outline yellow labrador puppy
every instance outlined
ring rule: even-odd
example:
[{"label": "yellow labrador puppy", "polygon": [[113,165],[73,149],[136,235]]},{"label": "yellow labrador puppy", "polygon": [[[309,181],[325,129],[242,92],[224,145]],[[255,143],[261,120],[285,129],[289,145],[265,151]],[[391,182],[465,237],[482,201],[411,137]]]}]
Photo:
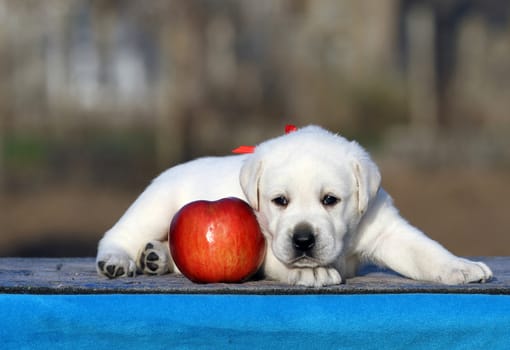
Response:
[{"label": "yellow labrador puppy", "polygon": [[360,262],[371,262],[391,269],[409,278],[450,284],[489,281],[493,273],[484,263],[471,261],[455,256],[403,219],[393,204],[390,196],[380,187],[381,177],[376,165],[358,143],[350,141],[316,126],[310,126],[265,142],[257,146],[253,154],[222,157],[201,158],[169,169],[156,178],[101,240],[98,247],[97,264],[98,273],[110,277],[133,276],[139,271],[149,274],[162,274],[176,270],[168,250],[167,233],[172,216],[185,204],[198,199],[211,200],[233,196],[246,200],[254,209],[269,247],[261,271],[268,278],[291,284],[310,286],[335,285],[354,275]]}]

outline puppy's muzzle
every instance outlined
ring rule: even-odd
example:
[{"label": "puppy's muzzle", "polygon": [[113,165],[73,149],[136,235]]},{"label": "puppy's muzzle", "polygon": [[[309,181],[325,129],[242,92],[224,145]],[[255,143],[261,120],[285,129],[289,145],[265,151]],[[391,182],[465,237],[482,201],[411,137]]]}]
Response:
[{"label": "puppy's muzzle", "polygon": [[313,228],[307,223],[299,223],[295,228],[292,237],[292,243],[295,251],[303,255],[307,255],[313,249],[315,245],[315,236],[313,232]]}]

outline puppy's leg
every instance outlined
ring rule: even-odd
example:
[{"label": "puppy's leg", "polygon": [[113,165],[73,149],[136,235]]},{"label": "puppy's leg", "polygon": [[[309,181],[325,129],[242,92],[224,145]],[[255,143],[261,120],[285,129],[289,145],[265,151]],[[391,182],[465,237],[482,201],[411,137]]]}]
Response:
[{"label": "puppy's leg", "polygon": [[[134,276],[136,272],[136,261],[141,252],[146,246],[148,242],[165,240],[171,219],[175,210],[172,206],[173,202],[169,199],[172,188],[161,181],[150,185],[131,206],[115,225],[106,233],[99,243],[96,264],[98,273],[111,278],[129,276]],[[156,272],[160,273],[162,271],[159,267]],[[152,265],[145,264],[145,268]],[[170,259],[165,260],[170,263]]]},{"label": "puppy's leg", "polygon": [[475,262],[455,256],[439,244],[426,236],[420,231],[405,221],[391,203],[391,198],[383,190],[360,225],[359,254],[381,265],[388,267],[401,274],[412,279],[436,282],[447,284],[460,284],[474,282],[486,282],[492,278],[492,271],[483,262]]},{"label": "puppy's leg", "polygon": [[394,270],[399,273],[412,279],[436,282],[447,284],[460,284],[474,282],[486,282],[492,278],[492,272],[484,263],[471,261],[456,256],[452,254],[439,244],[425,236],[420,232],[412,227],[406,227],[403,225],[400,229],[394,232],[385,234],[381,239],[379,246],[373,252],[373,260]]}]

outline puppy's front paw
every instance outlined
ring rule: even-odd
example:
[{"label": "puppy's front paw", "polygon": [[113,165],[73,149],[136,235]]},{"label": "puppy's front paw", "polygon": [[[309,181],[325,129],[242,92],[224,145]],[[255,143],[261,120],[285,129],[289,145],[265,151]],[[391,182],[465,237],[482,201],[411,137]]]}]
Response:
[{"label": "puppy's front paw", "polygon": [[491,269],[487,265],[482,262],[475,262],[464,259],[459,258],[457,262],[445,273],[439,278],[440,282],[452,285],[470,283],[474,282],[477,283],[484,283],[491,280],[493,276]]},{"label": "puppy's front paw", "polygon": [[333,285],[337,285],[341,283],[341,277],[339,273],[336,269],[332,268],[322,267],[318,267],[314,268],[298,268],[289,270],[288,280],[289,284],[305,286],[310,287],[317,287]]},{"label": "puppy's front paw", "polygon": [[170,270],[170,265],[173,265],[170,258],[170,255],[168,246],[168,242],[150,241],[141,249],[138,255],[137,262],[139,268],[144,274],[153,275],[160,275],[168,273]]},{"label": "puppy's front paw", "polygon": [[134,261],[126,254],[118,252],[120,253],[110,253],[102,254],[96,258],[96,269],[98,273],[105,276],[109,278],[126,277],[124,276],[131,277],[135,276],[136,272],[136,266]]}]

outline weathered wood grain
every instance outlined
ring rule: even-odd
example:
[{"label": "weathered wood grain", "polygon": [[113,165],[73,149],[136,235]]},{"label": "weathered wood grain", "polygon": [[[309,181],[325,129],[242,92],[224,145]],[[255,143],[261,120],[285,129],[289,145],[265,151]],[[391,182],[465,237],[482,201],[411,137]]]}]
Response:
[{"label": "weathered wood grain", "polygon": [[172,274],[161,276],[150,276],[140,275],[133,278],[121,278],[112,280],[96,275],[94,258],[0,258],[0,293],[47,294],[159,294],[164,293],[179,294],[353,294],[396,293],[417,293],[510,294],[510,257],[485,257],[477,259],[487,263],[493,270],[495,277],[491,282],[483,284],[476,283],[458,286],[447,286],[439,284],[420,282],[404,278],[390,271],[372,267],[368,267],[361,271],[360,276],[347,280],[343,285],[321,288],[311,288],[291,286],[268,280],[253,281],[237,284],[194,284],[181,275]]}]

